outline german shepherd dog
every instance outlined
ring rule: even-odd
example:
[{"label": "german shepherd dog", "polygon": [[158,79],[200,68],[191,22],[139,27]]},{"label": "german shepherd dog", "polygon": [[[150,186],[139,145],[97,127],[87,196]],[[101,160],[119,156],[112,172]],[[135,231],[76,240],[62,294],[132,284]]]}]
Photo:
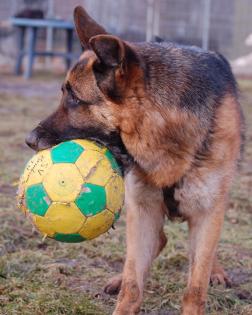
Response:
[{"label": "german shepherd dog", "polygon": [[79,60],[67,74],[62,87],[62,98],[58,109],[51,115],[40,123],[27,137],[26,142],[32,149],[41,150],[63,141],[75,138],[87,138],[106,145],[113,152],[124,171],[125,176],[127,220],[127,256],[122,274],[112,279],[105,288],[106,292],[111,294],[119,291],[118,301],[113,315],[132,315],[139,312],[142,299],[144,283],[152,263],[166,244],[166,237],[163,230],[165,216],[171,217],[180,216],[189,223],[189,258],[190,264],[188,282],[183,298],[182,315],[204,315],[208,284],[210,280],[228,284],[228,278],[216,257],[216,250],[221,231],[231,183],[236,171],[241,149],[243,129],[243,118],[238,99],[237,85],[229,65],[225,58],[218,53],[205,51],[196,47],[181,46],[173,43],[135,43],[124,41],[117,37],[109,34],[89,16],[81,6],[74,9],[74,19],[77,33],[84,50]]}]

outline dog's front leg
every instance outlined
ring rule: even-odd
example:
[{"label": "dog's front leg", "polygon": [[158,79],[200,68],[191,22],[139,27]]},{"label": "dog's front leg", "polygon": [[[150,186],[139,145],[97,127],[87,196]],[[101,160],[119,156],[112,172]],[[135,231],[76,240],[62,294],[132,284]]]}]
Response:
[{"label": "dog's front leg", "polygon": [[221,229],[223,223],[225,208],[225,200],[219,200],[217,204],[206,212],[194,214],[189,219],[190,247],[190,268],[187,289],[183,299],[183,315],[203,315],[205,312],[205,305],[209,280],[215,257],[217,244],[219,240]]},{"label": "dog's front leg", "polygon": [[140,310],[140,306],[142,301],[144,281],[153,260],[157,256],[161,249],[166,244],[166,239],[163,232],[164,215],[165,209],[163,203],[163,196],[161,190],[145,184],[135,171],[131,171],[126,178],[126,199],[127,221],[127,255],[122,277],[122,283],[116,308],[113,315],[130,315],[137,314]]}]

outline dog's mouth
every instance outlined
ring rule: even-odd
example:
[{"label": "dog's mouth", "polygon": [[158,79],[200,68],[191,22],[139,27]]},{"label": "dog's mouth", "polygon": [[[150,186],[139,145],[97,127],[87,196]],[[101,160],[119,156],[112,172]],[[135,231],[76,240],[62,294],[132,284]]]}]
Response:
[{"label": "dog's mouth", "polygon": [[121,169],[123,174],[129,170],[133,163],[133,159],[127,150],[124,144],[118,131],[110,131],[106,132],[98,128],[90,127],[86,129],[77,129],[72,127],[60,132],[50,131],[42,125],[39,125],[27,136],[26,141],[27,145],[36,151],[39,151],[50,148],[53,146],[65,141],[76,139],[86,139],[94,141],[101,145],[106,146],[113,154],[119,165]]}]

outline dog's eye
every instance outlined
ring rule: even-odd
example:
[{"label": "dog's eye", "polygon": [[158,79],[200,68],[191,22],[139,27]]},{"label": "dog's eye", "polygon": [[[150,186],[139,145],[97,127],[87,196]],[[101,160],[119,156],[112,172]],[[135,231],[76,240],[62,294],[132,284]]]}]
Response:
[{"label": "dog's eye", "polygon": [[74,108],[80,106],[85,106],[90,105],[89,103],[85,102],[85,101],[78,98],[73,92],[74,91],[68,91],[67,97],[66,104],[67,107]]},{"label": "dog's eye", "polygon": [[73,101],[76,105],[89,105],[88,103],[83,100],[79,99],[74,93],[75,92],[71,92],[70,94]]},{"label": "dog's eye", "polygon": [[69,107],[85,106],[94,105],[92,104],[97,104],[97,100],[96,102],[88,101],[86,101],[77,97],[74,91],[68,81],[66,85],[65,84],[65,89],[63,86],[63,90],[64,92],[66,88],[67,94],[67,99],[66,106]]},{"label": "dog's eye", "polygon": [[73,99],[76,104],[76,105],[80,105],[81,104],[81,100],[74,96],[73,95]]},{"label": "dog's eye", "polygon": [[73,93],[69,92],[68,91],[67,100],[67,107],[76,107],[80,105],[80,100],[76,97],[75,96]]}]

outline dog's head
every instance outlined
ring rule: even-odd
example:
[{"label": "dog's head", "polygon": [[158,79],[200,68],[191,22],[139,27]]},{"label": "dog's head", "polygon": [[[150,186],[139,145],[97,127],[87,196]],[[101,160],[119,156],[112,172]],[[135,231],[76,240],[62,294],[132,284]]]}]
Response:
[{"label": "dog's head", "polygon": [[74,12],[74,20],[78,36],[82,45],[85,49],[79,60],[68,73],[62,85],[62,97],[57,110],[44,120],[27,136],[26,141],[29,146],[35,150],[41,150],[52,146],[63,141],[76,138],[83,138],[95,140],[107,146],[111,149],[118,159],[126,163],[130,161],[129,157],[120,136],[121,122],[125,104],[125,98],[129,96],[129,90],[134,91],[132,76],[136,78],[140,62],[136,52],[131,45],[114,36],[110,35],[88,15],[82,7],[77,7]]}]

